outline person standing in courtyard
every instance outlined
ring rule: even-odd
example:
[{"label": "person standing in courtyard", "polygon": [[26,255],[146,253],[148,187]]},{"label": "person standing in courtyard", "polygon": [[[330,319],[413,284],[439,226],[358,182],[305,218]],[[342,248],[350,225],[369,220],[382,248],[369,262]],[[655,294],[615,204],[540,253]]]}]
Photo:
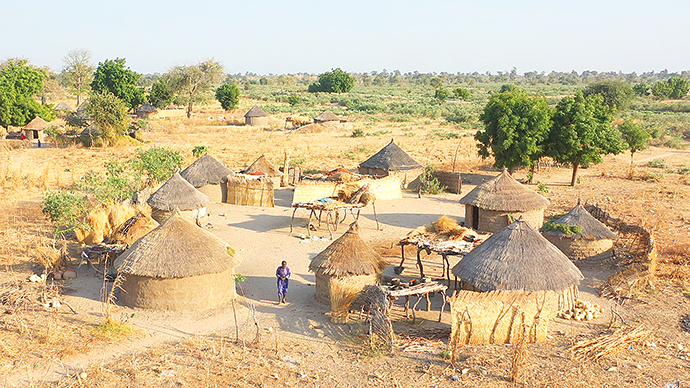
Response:
[{"label": "person standing in courtyard", "polygon": [[287,294],[288,290],[288,284],[291,273],[286,261],[282,261],[281,266],[278,267],[276,272],[278,293],[279,299],[279,303],[286,303],[285,298]]}]

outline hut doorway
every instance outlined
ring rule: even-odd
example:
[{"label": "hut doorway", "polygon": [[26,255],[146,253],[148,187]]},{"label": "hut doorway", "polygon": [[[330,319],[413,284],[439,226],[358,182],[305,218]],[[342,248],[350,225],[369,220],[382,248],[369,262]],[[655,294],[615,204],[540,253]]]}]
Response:
[{"label": "hut doorway", "polygon": [[37,130],[32,130],[30,131],[29,132],[29,138],[32,139],[37,139],[39,138]]},{"label": "hut doorway", "polygon": [[479,208],[476,206],[472,206],[471,228],[475,230],[478,230],[479,226]]}]

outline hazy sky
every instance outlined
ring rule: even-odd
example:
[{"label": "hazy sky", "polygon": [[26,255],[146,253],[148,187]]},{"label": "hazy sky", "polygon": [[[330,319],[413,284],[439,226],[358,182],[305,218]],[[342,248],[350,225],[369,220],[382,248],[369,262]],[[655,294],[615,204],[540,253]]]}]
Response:
[{"label": "hazy sky", "polygon": [[92,51],[94,62],[123,57],[133,70],[142,73],[164,72],[176,65],[193,64],[211,57],[223,63],[227,73],[319,73],[338,67],[350,72],[390,70],[429,72],[485,72],[508,71],[515,66],[520,74],[529,71],[581,71],[586,70],[635,72],[690,69],[690,2],[686,0],[638,1],[634,0],[562,1],[558,0],[454,1],[316,1],[300,0],[268,1],[198,1],[0,0],[0,58],[25,57],[33,64],[61,71],[63,58],[69,50],[84,48]]}]

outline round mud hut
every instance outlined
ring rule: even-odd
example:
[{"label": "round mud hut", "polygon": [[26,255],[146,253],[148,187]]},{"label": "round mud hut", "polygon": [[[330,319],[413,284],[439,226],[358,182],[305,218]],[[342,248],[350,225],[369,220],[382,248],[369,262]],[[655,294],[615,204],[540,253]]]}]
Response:
[{"label": "round mud hut", "polygon": [[36,140],[37,142],[39,148],[45,140],[46,136],[44,130],[50,125],[42,118],[37,116],[30,121],[27,125],[22,128],[22,132],[26,137],[28,139],[32,141]]},{"label": "round mud hut", "polygon": [[493,235],[462,258],[452,269],[453,274],[461,280],[461,288],[474,291],[521,290],[530,292],[543,291],[553,291],[558,297],[558,309],[571,308],[578,293],[578,286],[583,277],[579,269],[557,248],[546,239],[524,219],[519,219]]},{"label": "round mud hut", "polygon": [[244,115],[245,119],[245,125],[258,126],[267,126],[269,123],[269,118],[267,113],[257,105],[255,105]]},{"label": "round mud hut", "polygon": [[120,296],[124,304],[131,307],[162,310],[197,310],[210,308],[223,304],[235,297],[234,267],[240,262],[233,249],[213,234],[198,227],[177,212],[173,213],[170,217],[158,227],[140,239],[118,257],[116,264],[119,274],[123,279],[121,285],[123,291]]},{"label": "round mud hut", "polygon": [[327,110],[314,117],[314,123],[340,123],[342,119],[329,110]]},{"label": "round mud hut", "polygon": [[158,113],[158,111],[155,106],[154,106],[149,102],[147,102],[143,104],[136,110],[136,114],[137,118],[144,119],[150,119],[156,117]]},{"label": "round mud hut", "polygon": [[211,202],[225,202],[227,194],[227,177],[234,177],[234,172],[228,168],[215,158],[208,154],[204,154],[179,174],[199,191],[208,196]]},{"label": "round mud hut", "polygon": [[549,205],[549,200],[516,181],[508,172],[506,168],[495,178],[476,187],[461,199],[460,203],[465,205],[465,224],[473,229],[486,232],[494,233],[499,231],[509,224],[512,219],[524,218],[533,228],[538,229],[543,225],[544,211]]},{"label": "round mud hut", "polygon": [[311,260],[309,270],[316,274],[316,299],[319,303],[331,304],[334,322],[347,320],[347,312],[351,303],[367,285],[374,285],[379,283],[384,269],[389,263],[362,240],[358,233],[359,227],[354,222],[347,231]]},{"label": "round mud hut", "polygon": [[368,175],[379,178],[389,176],[400,176],[402,183],[402,187],[405,188],[423,172],[423,168],[421,164],[416,161],[391,139],[390,143],[384,147],[377,153],[359,165],[359,170],[360,174]]},{"label": "round mud hut", "polygon": [[203,217],[206,213],[206,207],[209,202],[209,197],[199,191],[187,181],[178,173],[174,173],[174,175],[155,192],[148,198],[147,203],[152,209],[151,217],[155,220],[160,223],[168,219],[174,210],[179,210],[183,216],[194,221],[198,224],[200,223],[199,218]]},{"label": "round mud hut", "polygon": [[571,259],[576,260],[588,258],[594,258],[601,259],[613,257],[613,242],[618,236],[602,223],[594,217],[582,206],[579,200],[578,204],[567,214],[552,222],[546,223],[542,229],[543,236],[557,247]]}]

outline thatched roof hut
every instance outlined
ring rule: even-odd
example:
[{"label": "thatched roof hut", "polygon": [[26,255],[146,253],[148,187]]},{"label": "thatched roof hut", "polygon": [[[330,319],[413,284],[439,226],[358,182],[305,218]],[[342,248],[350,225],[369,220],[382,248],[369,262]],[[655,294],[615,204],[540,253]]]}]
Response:
[{"label": "thatched roof hut", "polygon": [[[619,237],[602,223],[595,218],[582,206],[578,199],[578,204],[568,213],[543,228],[542,233],[544,237],[557,247],[570,258],[576,260],[593,257],[604,258],[613,256],[613,241]],[[565,228],[559,228],[558,225],[568,226]]]},{"label": "thatched roof hut", "polygon": [[245,119],[245,125],[260,126],[268,125],[268,114],[262,109],[256,105],[244,115]]},{"label": "thatched roof hut", "polygon": [[188,310],[215,307],[235,297],[235,283],[233,279],[234,267],[240,262],[234,250],[216,236],[198,227],[175,211],[170,217],[158,227],[140,239],[117,258],[116,265],[124,279],[121,286],[124,291],[122,297],[125,304],[132,307],[167,310]]},{"label": "thatched roof hut", "polygon": [[280,181],[283,174],[277,167],[267,159],[263,153],[262,155],[253,162],[243,173],[251,175],[262,175],[267,177],[271,179],[275,188],[280,187]]},{"label": "thatched roof hut", "polygon": [[384,147],[377,153],[359,165],[359,171],[361,174],[370,175],[374,177],[383,177],[391,175],[401,176],[403,188],[405,188],[423,172],[423,166],[411,157],[391,139],[390,143]]},{"label": "thatched roof hut", "polygon": [[212,156],[208,154],[204,154],[179,174],[201,192],[207,195],[212,202],[225,202],[225,197],[227,194],[227,177],[234,177],[234,172]]},{"label": "thatched roof hut", "polygon": [[136,111],[137,118],[138,117],[144,119],[152,118],[154,116],[158,113],[158,109],[149,102],[146,102],[140,106]]},{"label": "thatched roof hut", "polygon": [[38,116],[36,117],[23,127],[22,126],[21,132],[25,135],[27,139],[32,140],[37,140],[39,148],[41,146],[41,142],[44,142],[46,137],[44,131],[49,125],[45,120]]},{"label": "thatched roof hut", "polygon": [[43,119],[41,117],[37,116],[35,118],[31,120],[28,124],[23,127],[23,129],[38,130],[43,130],[48,127],[49,124]]},{"label": "thatched roof hut", "polygon": [[54,109],[57,111],[69,112],[74,111],[74,108],[66,102],[64,101],[62,101],[56,105]]},{"label": "thatched roof hut", "polygon": [[463,281],[463,287],[478,291],[511,290],[521,290],[530,292],[543,291],[553,291],[559,295],[559,307],[569,308],[578,294],[578,286],[583,277],[578,268],[557,248],[542,236],[539,232],[523,219],[519,219],[493,235],[469,253],[453,267],[452,273]]},{"label": "thatched roof hut", "polygon": [[466,206],[465,223],[476,230],[491,232],[497,232],[509,224],[510,218],[517,219],[522,217],[538,230],[543,224],[543,213],[549,204],[549,200],[516,181],[505,168],[497,177],[478,186],[460,199],[460,203]]},{"label": "thatched roof hut", "polygon": [[329,110],[327,110],[322,113],[314,117],[314,123],[334,122],[340,122],[342,119]]},{"label": "thatched roof hut", "polygon": [[353,223],[345,233],[312,259],[308,269],[316,274],[316,300],[322,303],[331,304],[334,313],[347,312],[349,305],[356,296],[363,290],[366,285],[375,284],[379,282],[384,269],[388,265],[387,261],[362,240],[358,233],[359,229],[357,223]]},{"label": "thatched roof hut", "polygon": [[209,197],[199,191],[182,177],[179,173],[174,173],[173,176],[148,198],[147,203],[152,209],[152,216],[157,222],[162,223],[171,215],[173,210],[177,210],[181,211],[183,215],[198,221],[198,219],[206,214],[206,207],[209,202]]}]

